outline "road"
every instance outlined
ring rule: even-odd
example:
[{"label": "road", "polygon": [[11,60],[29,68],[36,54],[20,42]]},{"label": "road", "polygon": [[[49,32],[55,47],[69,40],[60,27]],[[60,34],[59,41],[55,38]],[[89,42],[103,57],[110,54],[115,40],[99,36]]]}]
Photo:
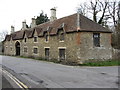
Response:
[{"label": "road", "polygon": [[0,90],[2,89],[11,88],[13,89],[11,90],[16,90],[12,88],[19,88],[19,86],[12,80],[11,80],[9,76],[6,76],[8,75],[4,73],[1,66],[0,67]]},{"label": "road", "polygon": [[49,62],[35,60],[31,59],[27,59],[15,57],[5,56],[0,56],[0,58],[2,58],[0,62],[3,62],[0,64],[2,64],[4,69],[11,73],[19,79],[26,85],[30,88],[38,88],[36,87],[43,88],[80,88],[118,88],[118,77],[120,77],[118,73],[118,68],[117,66],[107,67],[90,67],[80,66],[82,67],[69,66],[58,64],[53,63]]}]

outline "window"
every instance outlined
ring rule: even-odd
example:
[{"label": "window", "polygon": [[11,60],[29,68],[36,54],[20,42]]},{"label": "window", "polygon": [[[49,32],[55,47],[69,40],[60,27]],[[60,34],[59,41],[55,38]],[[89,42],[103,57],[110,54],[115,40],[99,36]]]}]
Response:
[{"label": "window", "polygon": [[59,37],[60,39],[60,41],[64,41],[64,33],[61,33]]},{"label": "window", "polygon": [[65,49],[59,49],[59,59],[61,60],[65,60]]},{"label": "window", "polygon": [[49,48],[45,48],[45,59],[47,59],[48,61],[49,57]]},{"label": "window", "polygon": [[59,41],[64,41],[65,37],[64,38],[64,33],[63,29],[60,29],[58,32],[58,37]]},{"label": "window", "polygon": [[34,37],[34,42],[37,42],[37,37]]},{"label": "window", "polygon": [[93,40],[94,46],[99,47],[100,47],[100,33],[93,33]]},{"label": "window", "polygon": [[36,54],[38,53],[38,48],[34,48],[34,52],[33,50],[34,54]]},{"label": "window", "polygon": [[48,35],[45,35],[45,40],[47,43],[48,39]]},{"label": "window", "polygon": [[26,42],[26,38],[25,37],[24,42]]},{"label": "window", "polygon": [[10,48],[11,50],[12,52],[12,47]]},{"label": "window", "polygon": [[24,52],[27,52],[27,48],[24,48]]}]

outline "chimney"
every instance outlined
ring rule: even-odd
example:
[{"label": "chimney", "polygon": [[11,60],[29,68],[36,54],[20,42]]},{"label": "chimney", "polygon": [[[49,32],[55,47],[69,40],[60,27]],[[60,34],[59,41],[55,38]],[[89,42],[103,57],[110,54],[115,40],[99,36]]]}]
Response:
[{"label": "chimney", "polygon": [[14,27],[15,26],[11,26],[11,33],[14,33],[15,32]]},{"label": "chimney", "polygon": [[32,18],[31,28],[34,28],[36,25],[36,19],[34,18]]},{"label": "chimney", "polygon": [[26,21],[23,21],[22,24],[22,30],[27,29],[26,25]]},{"label": "chimney", "polygon": [[51,8],[53,9],[49,9],[51,10],[51,14],[50,21],[53,21],[57,19],[56,14],[56,8]]},{"label": "chimney", "polygon": [[81,29],[80,28],[80,12],[78,10],[77,15],[77,30]]}]

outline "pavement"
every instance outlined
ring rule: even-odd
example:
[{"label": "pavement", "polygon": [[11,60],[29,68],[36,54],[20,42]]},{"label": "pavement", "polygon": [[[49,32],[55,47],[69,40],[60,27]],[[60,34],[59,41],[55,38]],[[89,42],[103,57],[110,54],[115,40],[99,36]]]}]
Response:
[{"label": "pavement", "polygon": [[0,56],[1,64],[2,65],[4,69],[11,73],[19,79],[26,85],[30,88],[38,88],[36,87],[43,88],[80,88],[118,88],[119,83],[118,81],[119,76],[120,78],[118,71],[118,66],[102,67],[92,67],[78,66],[80,67],[73,66],[69,66],[58,64],[53,63],[49,62],[35,60],[31,59],[27,59],[15,57],[5,56]]}]

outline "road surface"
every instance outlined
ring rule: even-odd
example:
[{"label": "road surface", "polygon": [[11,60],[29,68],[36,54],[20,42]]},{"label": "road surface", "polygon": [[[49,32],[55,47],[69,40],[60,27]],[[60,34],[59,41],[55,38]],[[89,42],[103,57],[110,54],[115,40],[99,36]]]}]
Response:
[{"label": "road surface", "polygon": [[49,62],[35,60],[31,59],[27,59],[15,57],[5,56],[0,56],[0,58],[2,58],[0,62],[2,62],[1,64],[5,70],[6,70],[11,73],[19,79],[23,81],[22,82],[30,88],[34,88],[39,87],[44,88],[118,88],[118,77],[120,77],[118,73],[118,66],[104,67],[87,67],[83,66],[79,67],[73,66],[69,66],[58,64],[53,63]]}]

